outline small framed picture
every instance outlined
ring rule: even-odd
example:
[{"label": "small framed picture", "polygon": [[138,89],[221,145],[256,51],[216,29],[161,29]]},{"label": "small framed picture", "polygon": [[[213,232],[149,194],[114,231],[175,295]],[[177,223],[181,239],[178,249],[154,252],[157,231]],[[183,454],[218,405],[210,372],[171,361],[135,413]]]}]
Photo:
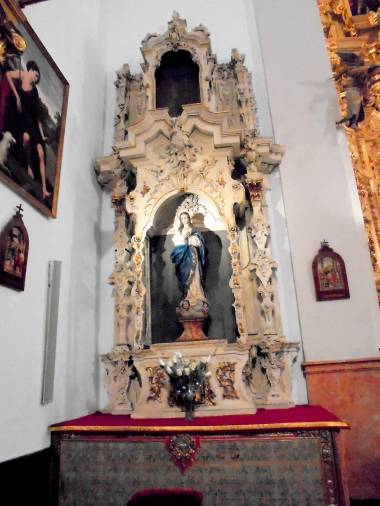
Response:
[{"label": "small framed picture", "polygon": [[0,0],[0,181],[7,185],[44,214],[50,217],[56,217],[60,177],[60,173],[69,85],[54,61],[28,23],[23,13],[13,0]]},{"label": "small framed picture", "polygon": [[350,297],[349,289],[344,261],[341,256],[332,249],[326,241],[322,241],[320,250],[313,260],[312,267],[317,301],[345,299]]},{"label": "small framed picture", "polygon": [[29,239],[27,231],[22,218],[22,205],[17,206],[17,212],[0,233],[0,284],[22,291],[24,290],[28,256],[29,248]]}]

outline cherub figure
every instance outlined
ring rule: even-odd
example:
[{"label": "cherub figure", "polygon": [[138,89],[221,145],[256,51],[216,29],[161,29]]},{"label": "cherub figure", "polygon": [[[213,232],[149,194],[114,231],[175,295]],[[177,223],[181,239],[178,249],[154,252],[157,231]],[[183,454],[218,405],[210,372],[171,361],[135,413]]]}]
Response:
[{"label": "cherub figure", "polygon": [[336,75],[335,79],[339,81],[345,90],[345,98],[347,109],[347,115],[340,120],[336,122],[337,126],[344,123],[350,128],[357,129],[358,124],[364,120],[365,116],[364,107],[367,102],[370,83],[374,75],[380,73],[380,65],[365,65],[363,60],[357,53],[342,51],[337,53],[344,65],[343,70]]}]

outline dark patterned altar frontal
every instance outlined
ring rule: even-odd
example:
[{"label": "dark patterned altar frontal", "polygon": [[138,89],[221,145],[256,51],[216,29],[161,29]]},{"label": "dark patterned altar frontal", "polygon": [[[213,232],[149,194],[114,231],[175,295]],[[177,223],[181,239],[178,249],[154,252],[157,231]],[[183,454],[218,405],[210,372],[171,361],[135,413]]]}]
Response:
[{"label": "dark patterned altar frontal", "polygon": [[308,505],[341,504],[332,432],[348,426],[319,406],[300,406],[295,408],[280,410],[261,410],[255,415],[197,418],[191,423],[183,419],[159,420],[132,420],[127,416],[109,415],[97,413],[51,427],[54,447],[55,504],[62,506],[124,506],[136,492],[148,489],[168,489],[179,488],[192,489],[202,493],[204,506],[223,505],[227,506],[244,505]]},{"label": "dark patterned altar frontal", "polygon": [[303,437],[296,440],[240,438],[233,439],[219,438],[202,440],[201,450],[195,464],[183,475],[170,458],[163,441],[67,441],[61,443],[61,482],[60,505],[103,506],[125,506],[130,497],[137,491],[149,488],[170,488],[181,487],[192,488],[202,492],[204,506],[219,505],[231,506],[240,505],[302,505],[317,506],[324,504],[323,471],[320,456],[320,443],[317,437]]}]

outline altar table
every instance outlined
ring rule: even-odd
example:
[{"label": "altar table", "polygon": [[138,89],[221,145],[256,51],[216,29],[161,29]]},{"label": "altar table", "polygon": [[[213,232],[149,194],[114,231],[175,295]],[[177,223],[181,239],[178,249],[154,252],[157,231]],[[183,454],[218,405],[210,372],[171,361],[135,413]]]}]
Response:
[{"label": "altar table", "polygon": [[197,417],[190,421],[183,419],[131,419],[128,415],[92,414],[51,426],[53,454],[52,504],[62,506],[125,506],[134,493],[148,489],[182,488],[195,490],[202,493],[204,506],[222,505],[227,506],[244,505],[291,506],[343,505],[344,503],[334,439],[339,430],[349,428],[347,424],[319,406],[298,406],[288,409],[259,410],[253,415],[214,417]]}]

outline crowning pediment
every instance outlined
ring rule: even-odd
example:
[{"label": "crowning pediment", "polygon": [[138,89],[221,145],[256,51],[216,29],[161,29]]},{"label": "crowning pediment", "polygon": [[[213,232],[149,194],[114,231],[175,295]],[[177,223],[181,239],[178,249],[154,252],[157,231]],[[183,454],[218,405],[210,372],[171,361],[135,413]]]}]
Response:
[{"label": "crowning pediment", "polygon": [[230,147],[234,158],[240,154],[240,130],[229,127],[226,112],[211,112],[202,104],[184,105],[184,111],[178,119],[171,118],[166,109],[147,111],[143,119],[128,129],[128,137],[124,142],[115,147],[113,155],[99,159],[97,163],[100,177],[107,178],[107,172],[112,171],[117,159],[126,162],[146,157],[149,150],[149,145],[153,144],[160,135],[169,142],[175,128],[180,127],[189,137],[195,129],[207,138],[207,145],[211,136],[214,149]]}]

